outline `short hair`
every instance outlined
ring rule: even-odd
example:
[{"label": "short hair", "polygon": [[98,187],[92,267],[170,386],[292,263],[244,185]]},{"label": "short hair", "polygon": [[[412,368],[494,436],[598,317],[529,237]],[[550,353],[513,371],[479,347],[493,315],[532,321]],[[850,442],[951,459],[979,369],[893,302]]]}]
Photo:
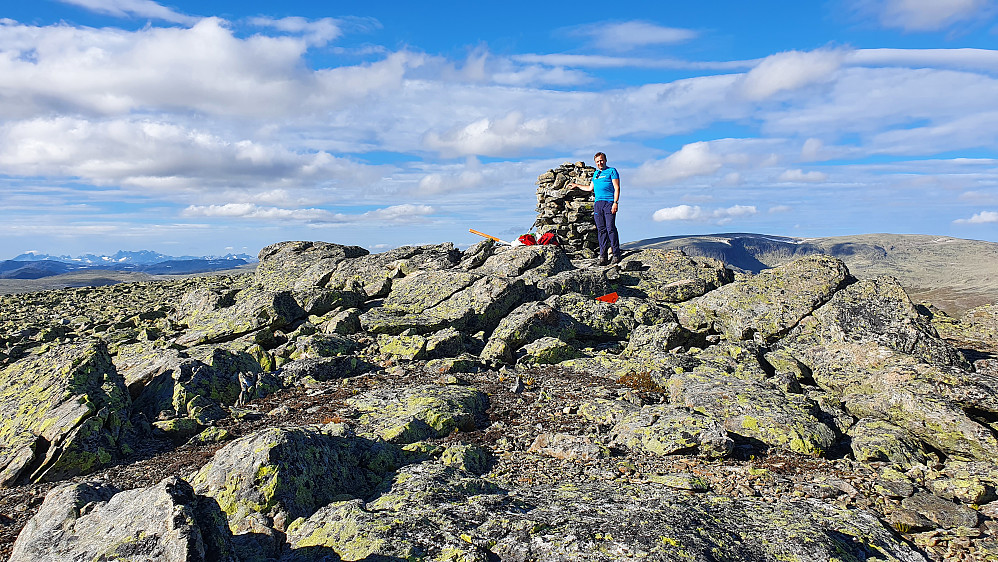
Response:
[{"label": "short hair", "polygon": [[594,159],[600,156],[603,156],[604,159],[607,158],[605,153],[601,152],[597,152],[594,156]]}]

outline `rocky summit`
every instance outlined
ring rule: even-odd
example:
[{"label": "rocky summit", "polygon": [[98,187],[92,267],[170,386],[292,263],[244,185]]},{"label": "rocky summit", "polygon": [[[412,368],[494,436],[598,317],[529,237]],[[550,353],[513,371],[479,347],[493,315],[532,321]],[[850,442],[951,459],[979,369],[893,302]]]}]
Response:
[{"label": "rocky summit", "polygon": [[[461,252],[451,244],[403,247],[375,255],[359,247],[322,242],[283,242],[262,249],[256,273],[11,295],[0,299],[0,549],[13,561],[120,560],[216,561],[535,560],[853,561],[998,560],[998,305],[982,306],[957,319],[910,298],[894,277],[857,280],[839,259],[813,254],[755,274],[735,273],[716,260],[656,249],[630,252],[618,267],[600,268],[580,247],[500,246],[486,240]],[[573,166],[541,178],[552,186],[585,170]]]}]

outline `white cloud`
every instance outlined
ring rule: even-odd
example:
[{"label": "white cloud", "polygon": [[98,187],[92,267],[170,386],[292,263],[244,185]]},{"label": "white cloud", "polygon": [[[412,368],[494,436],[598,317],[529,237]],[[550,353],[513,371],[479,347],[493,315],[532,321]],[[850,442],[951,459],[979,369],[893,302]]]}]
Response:
[{"label": "white cloud", "polygon": [[550,54],[522,54],[512,56],[511,60],[522,63],[561,67],[596,68],[644,68],[667,69],[696,70],[720,70],[724,71],[747,70],[758,64],[759,60],[729,61],[692,61],[662,57],[647,58],[600,55]]},{"label": "white cloud", "polygon": [[804,172],[802,169],[789,169],[780,174],[777,181],[784,182],[822,182],[827,180],[828,176],[826,173],[815,171]]},{"label": "white cloud", "polygon": [[796,90],[812,84],[831,82],[845,59],[846,50],[821,49],[809,52],[791,51],[780,53],[767,57],[745,75],[742,85],[742,93],[750,100],[762,100],[770,97],[779,92]]},{"label": "white cloud", "polygon": [[0,124],[0,173],[24,176],[56,176],[80,178],[98,185],[117,185],[150,188],[178,198],[186,190],[197,190],[222,186],[268,190],[289,182],[311,185],[336,180],[360,184],[369,183],[383,176],[391,168],[384,166],[369,166],[323,152],[295,153],[280,145],[265,144],[243,139],[229,140],[204,130],[189,128],[177,124],[143,120],[121,119],[93,121],[64,117],[51,119],[37,119]]},{"label": "white cloud", "polygon": [[58,0],[64,3],[79,6],[91,11],[111,15],[117,17],[130,17],[149,18],[189,25],[197,22],[197,18],[178,13],[151,0]]},{"label": "white cloud", "polygon": [[290,220],[311,223],[372,223],[381,224],[409,222],[434,213],[435,209],[431,206],[406,204],[392,206],[354,215],[341,213],[334,213],[324,209],[313,208],[293,209],[274,207],[264,207],[248,203],[229,203],[220,205],[191,205],[182,211],[182,217],[234,218],[265,221]]},{"label": "white cloud", "polygon": [[755,206],[736,205],[728,208],[718,209],[711,211],[703,209],[699,206],[680,205],[678,206],[659,209],[653,215],[652,219],[658,222],[682,220],[687,221],[713,222],[717,224],[727,224],[735,218],[754,215],[758,212]]},{"label": "white cloud", "polygon": [[653,215],[653,220],[660,222],[666,221],[683,220],[698,220],[705,216],[701,207],[697,206],[683,205],[672,207],[656,210]]},{"label": "white cloud", "polygon": [[342,35],[341,24],[334,18],[322,18],[318,20],[311,20],[301,17],[287,17],[278,19],[266,17],[256,17],[249,20],[250,24],[262,27],[268,27],[288,33],[302,35],[313,45],[324,45]]},{"label": "white cloud", "polygon": [[425,146],[448,156],[463,155],[507,156],[536,147],[569,142],[575,132],[584,127],[585,123],[570,123],[556,117],[541,117],[529,118],[519,111],[512,111],[501,117],[497,118],[484,117],[444,133],[430,132],[425,136]]},{"label": "white cloud", "polygon": [[577,27],[572,30],[573,34],[589,37],[597,47],[608,50],[617,51],[625,51],[644,46],[673,44],[685,42],[697,37],[698,33],[692,30],[666,27],[643,21],[630,21],[618,23],[608,23],[604,22]]},{"label": "white cloud", "polygon": [[367,100],[388,89],[398,88],[407,69],[420,65],[424,57],[400,51],[373,63],[308,71],[303,58],[309,46],[307,40],[292,36],[270,37],[258,34],[247,38],[236,37],[225,21],[207,17],[190,28],[147,28],[134,32],[54,26],[41,28],[14,24],[0,25],[0,89],[3,93],[0,116],[19,117],[56,113],[125,114],[144,110],[193,111],[213,115],[257,118],[331,111],[357,100]]},{"label": "white cloud", "polygon": [[990,211],[983,211],[973,215],[970,219],[959,219],[952,221],[957,224],[979,224],[998,223],[998,212]]},{"label": "white cloud", "polygon": [[881,48],[877,49],[860,49],[847,53],[844,63],[851,65],[884,66],[901,66],[913,68],[953,68],[992,71],[998,70],[998,51],[985,49],[971,48],[936,49],[904,49]]},{"label": "white cloud", "polygon": [[898,28],[908,31],[932,31],[944,29],[955,23],[980,17],[991,5],[990,0],[882,0],[868,5],[868,9],[876,10],[880,21],[885,27]]},{"label": "white cloud", "polygon": [[640,185],[669,184],[694,176],[712,175],[722,167],[723,163],[722,157],[712,151],[709,143],[703,141],[685,145],[679,150],[664,159],[645,163],[639,168],[635,175],[634,182]]},{"label": "white cloud", "polygon": [[769,208],[768,212],[772,214],[789,212],[793,210],[792,207],[785,205],[777,205]]}]

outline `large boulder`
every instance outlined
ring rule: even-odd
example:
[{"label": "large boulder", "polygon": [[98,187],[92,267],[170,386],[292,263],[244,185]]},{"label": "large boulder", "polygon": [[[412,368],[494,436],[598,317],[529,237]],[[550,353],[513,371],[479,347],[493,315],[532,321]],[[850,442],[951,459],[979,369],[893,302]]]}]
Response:
[{"label": "large boulder", "polygon": [[700,454],[712,458],[722,458],[730,454],[733,448],[733,441],[727,434],[724,428],[715,418],[672,405],[654,405],[643,407],[638,411],[623,417],[613,428],[610,434],[613,442],[630,448],[657,455],[692,454]]},{"label": "large boulder", "polygon": [[525,298],[525,286],[522,280],[511,280],[504,277],[490,276],[481,277],[461,271],[429,272],[398,280],[382,306],[374,308],[360,316],[361,325],[371,333],[399,334],[407,330],[423,333],[435,332],[448,327],[474,332],[482,330],[492,330],[506,314]]},{"label": "large boulder", "polygon": [[10,562],[60,562],[71,560],[158,560],[170,562],[235,562],[231,536],[217,503],[210,499],[196,494],[188,483],[172,475],[153,487],[123,491],[104,485],[87,483],[61,486],[49,492],[35,516],[25,526],[14,545]]},{"label": "large boulder", "polygon": [[368,250],[355,246],[346,246],[324,242],[289,241],[269,245],[261,250],[255,276],[255,282],[266,290],[276,292],[296,289],[301,290],[324,286],[341,261],[368,255]]},{"label": "large boulder", "polygon": [[13,363],[0,371],[0,416],[4,420],[0,427],[0,486],[8,486],[22,479],[34,481],[53,481],[93,471],[130,452],[135,434],[128,417],[131,401],[123,379],[115,369],[105,343],[95,342],[56,346],[38,355],[33,355]]},{"label": "large boulder", "polygon": [[811,312],[826,302],[851,279],[843,261],[827,256],[820,255],[805,257],[723,286],[702,296],[675,306],[681,325],[693,331],[712,331],[723,334],[731,341],[756,339],[762,342],[772,342],[780,338]]},{"label": "large boulder", "polygon": [[179,320],[188,326],[189,331],[176,340],[179,344],[189,346],[207,343],[224,342],[261,329],[280,329],[308,316],[289,291],[276,292],[249,287],[228,297],[217,299],[205,297],[204,290],[196,290],[184,295],[178,309]]},{"label": "large boulder", "polygon": [[237,440],[220,449],[211,460],[191,477],[191,484],[198,493],[214,498],[228,519],[230,527],[235,534],[243,534],[251,530],[258,514],[264,517],[266,526],[280,528],[297,518],[310,516],[319,508],[335,500],[367,496],[372,492],[386,474],[398,468],[403,458],[401,451],[392,446],[353,436],[338,426],[326,431],[306,427],[296,428],[272,428],[259,431]]},{"label": "large boulder", "polygon": [[[224,369],[195,359],[181,359],[169,369],[165,369],[146,385],[135,401],[135,408],[151,420],[163,418],[189,417],[204,425],[227,416],[225,407],[236,404],[241,398],[245,400],[257,397],[253,385],[258,379],[253,369],[238,371]],[[225,360],[217,358],[228,356],[224,350],[216,349],[213,355],[215,365]],[[261,389],[261,396],[269,393]]]},{"label": "large boulder", "polygon": [[938,336],[928,319],[920,316],[894,278],[861,281],[836,294],[834,298],[800,323],[778,346],[806,368],[816,384],[839,398],[854,417],[879,419],[905,429],[933,448],[962,459],[986,459],[998,456],[998,441],[991,430],[968,413],[981,412],[986,416],[998,415],[998,377],[981,373],[970,373],[964,357]]},{"label": "large boulder", "polygon": [[628,295],[649,298],[658,302],[677,303],[701,296],[735,280],[732,271],[726,268],[722,262],[713,258],[689,257],[679,250],[646,249],[627,256],[628,268],[622,274],[619,282],[627,287],[620,292]]},{"label": "large boulder", "polygon": [[[652,303],[644,299],[621,297],[614,303],[599,301],[595,297],[572,293],[553,295],[542,302],[527,302],[514,310],[502,320],[491,334],[481,354],[483,360],[498,362],[512,362],[516,350],[527,344],[545,337],[554,337],[566,342],[576,341],[594,343],[629,339],[636,328],[640,326],[672,325],[679,331],[675,316],[669,308]],[[677,335],[677,340],[684,337]]]},{"label": "large boulder", "polygon": [[757,350],[733,345],[716,345],[700,352],[676,357],[673,369],[652,372],[652,377],[668,390],[671,402],[719,420],[728,433],[776,447],[811,456],[824,456],[837,441],[836,431],[823,422],[818,405],[802,394],[788,393],[774,384],[762,367]]},{"label": "large boulder", "polygon": [[326,289],[346,289],[362,291],[368,298],[380,298],[388,295],[394,280],[401,278],[418,271],[450,269],[457,266],[461,259],[461,252],[451,243],[422,246],[405,246],[382,253],[363,256],[339,263],[335,272],[331,273],[325,283]]},{"label": "large boulder", "polygon": [[361,414],[356,421],[361,425],[360,434],[372,436],[394,443],[411,443],[429,438],[446,436],[454,431],[471,431],[477,427],[479,420],[484,420],[489,401],[486,394],[474,388],[458,386],[425,385],[397,390],[391,389],[370,391],[351,398],[347,402]]}]

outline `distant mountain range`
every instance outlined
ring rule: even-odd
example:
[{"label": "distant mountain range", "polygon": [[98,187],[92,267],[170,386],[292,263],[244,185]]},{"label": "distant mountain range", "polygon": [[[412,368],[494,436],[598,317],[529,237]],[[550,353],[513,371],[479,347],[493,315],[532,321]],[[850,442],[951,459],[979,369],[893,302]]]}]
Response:
[{"label": "distant mountain range", "polygon": [[211,256],[170,256],[152,251],[142,250],[140,251],[119,251],[112,255],[85,254],[80,256],[54,256],[32,252],[19,255],[12,259],[0,261],[0,279],[37,279],[85,270],[104,270],[162,275],[173,274],[182,275],[200,273],[233,268],[256,261],[254,257],[244,254],[229,254],[221,257]]}]

